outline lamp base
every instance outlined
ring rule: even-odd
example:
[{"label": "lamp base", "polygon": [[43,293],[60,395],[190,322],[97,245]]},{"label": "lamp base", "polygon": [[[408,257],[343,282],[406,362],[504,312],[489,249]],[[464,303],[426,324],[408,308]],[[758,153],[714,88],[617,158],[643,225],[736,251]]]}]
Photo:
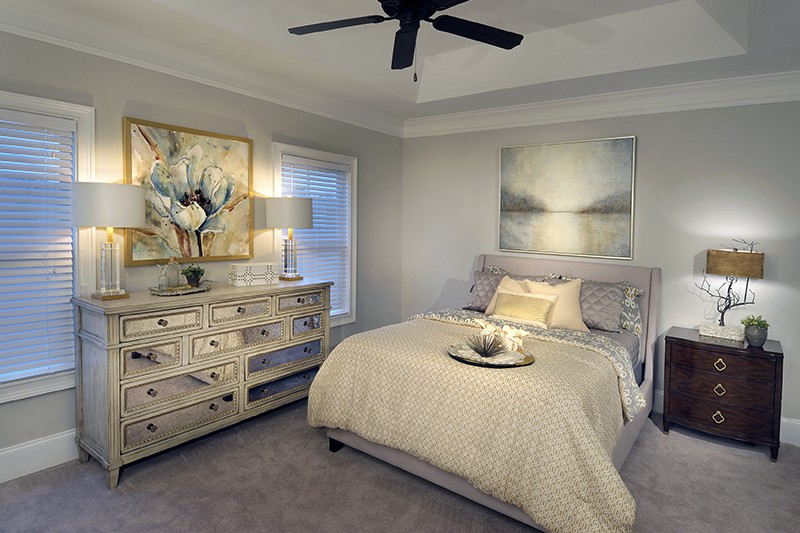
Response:
[{"label": "lamp base", "polygon": [[709,337],[724,339],[737,342],[742,342],[744,339],[744,332],[743,328],[735,326],[721,326],[714,324],[705,323],[699,325],[699,335]]},{"label": "lamp base", "polygon": [[286,281],[299,281],[304,279],[303,276],[298,274],[293,276],[291,275],[285,275],[281,274],[280,276],[279,274],[279,280]]},{"label": "lamp base", "polygon": [[124,291],[119,293],[108,293],[96,292],[91,294],[91,298],[99,300],[113,300],[120,299],[129,298],[130,294]]}]

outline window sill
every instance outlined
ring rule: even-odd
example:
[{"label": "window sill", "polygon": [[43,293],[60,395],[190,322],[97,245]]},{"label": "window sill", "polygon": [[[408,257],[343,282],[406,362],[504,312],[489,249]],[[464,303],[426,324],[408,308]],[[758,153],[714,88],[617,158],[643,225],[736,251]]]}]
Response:
[{"label": "window sill", "polygon": [[0,384],[0,404],[55,392],[70,389],[75,387],[75,374],[73,370],[72,370],[51,375],[28,378],[2,384]]}]

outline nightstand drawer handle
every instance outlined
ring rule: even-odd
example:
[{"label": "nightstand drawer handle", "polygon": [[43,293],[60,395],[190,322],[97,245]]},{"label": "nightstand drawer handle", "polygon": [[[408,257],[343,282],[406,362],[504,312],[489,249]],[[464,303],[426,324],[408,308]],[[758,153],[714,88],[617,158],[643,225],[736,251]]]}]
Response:
[{"label": "nightstand drawer handle", "polygon": [[724,422],[725,418],[719,410],[718,410],[712,415],[712,419],[715,423],[720,424]]},{"label": "nightstand drawer handle", "polygon": [[713,391],[720,397],[726,394],[726,389],[722,385],[718,383],[714,388]]},{"label": "nightstand drawer handle", "polygon": [[718,360],[714,363],[714,367],[720,372],[724,371],[727,367],[727,366],[722,358],[718,358]]}]

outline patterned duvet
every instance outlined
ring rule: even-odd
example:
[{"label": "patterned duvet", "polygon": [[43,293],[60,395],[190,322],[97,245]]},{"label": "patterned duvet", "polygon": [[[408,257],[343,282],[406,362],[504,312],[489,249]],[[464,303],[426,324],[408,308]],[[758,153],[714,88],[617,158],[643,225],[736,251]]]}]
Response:
[{"label": "patterned duvet", "polygon": [[496,369],[463,364],[448,356],[447,349],[477,332],[468,314],[458,313],[425,315],[402,323],[351,336],[333,350],[311,385],[308,418],[310,426],[341,428],[376,443],[398,449],[463,478],[482,491],[522,509],[537,523],[551,532],[630,532],[635,518],[635,502],[612,464],[611,454],[625,417],[632,417],[645,403],[631,377],[630,360],[626,377],[623,356],[620,364],[612,362],[618,345],[605,341],[605,350],[584,334],[554,334],[541,329],[525,339],[524,347],[537,358],[531,366]]}]

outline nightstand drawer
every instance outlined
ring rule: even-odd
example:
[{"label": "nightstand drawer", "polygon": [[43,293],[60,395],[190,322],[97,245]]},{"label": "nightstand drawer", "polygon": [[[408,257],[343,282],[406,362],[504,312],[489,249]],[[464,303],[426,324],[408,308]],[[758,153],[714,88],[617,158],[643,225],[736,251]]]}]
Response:
[{"label": "nightstand drawer", "polygon": [[266,317],[271,315],[272,311],[272,301],[271,296],[259,299],[249,299],[236,302],[221,304],[212,304],[209,306],[210,314],[209,321],[210,325],[216,325],[223,324],[260,317]]},{"label": "nightstand drawer", "polygon": [[137,315],[124,315],[120,317],[120,333],[121,341],[129,340],[154,335],[179,332],[195,329],[200,329],[202,325],[202,306],[193,308]]},{"label": "nightstand drawer", "polygon": [[136,385],[129,385],[122,388],[122,416],[140,410],[153,405],[199,393],[206,390],[238,382],[238,359],[226,363],[177,375],[167,378]]},{"label": "nightstand drawer", "polygon": [[247,379],[268,372],[275,373],[293,366],[300,366],[304,364],[308,366],[310,361],[321,356],[324,348],[324,339],[318,339],[308,342],[249,357],[247,361]]},{"label": "nightstand drawer", "polygon": [[685,366],[698,370],[738,377],[743,377],[756,380],[775,380],[775,360],[769,358],[751,357],[700,349],[678,344],[672,344],[671,353],[671,364]]},{"label": "nightstand drawer", "polygon": [[773,413],[739,407],[734,407],[719,402],[699,401],[693,396],[672,392],[670,402],[670,418],[674,422],[719,435],[740,438],[763,438],[768,439],[773,437]]},{"label": "nightstand drawer", "polygon": [[671,370],[671,378],[670,387],[672,391],[677,391],[698,397],[697,401],[704,399],[731,406],[745,406],[751,408],[772,411],[774,398],[774,386],[772,382],[746,380],[727,377],[722,373],[716,373],[693,371],[686,367],[672,365]]},{"label": "nightstand drawer", "polygon": [[208,424],[217,420],[238,414],[238,394],[235,390],[216,397],[170,411],[162,414],[158,414],[135,421],[124,423],[122,427],[122,449],[123,453],[139,448],[148,444],[174,436]]},{"label": "nightstand drawer", "polygon": [[271,344],[285,340],[284,319],[275,320],[228,331],[222,331],[208,335],[197,336],[192,338],[190,360],[196,360],[203,359],[263,345]]}]

